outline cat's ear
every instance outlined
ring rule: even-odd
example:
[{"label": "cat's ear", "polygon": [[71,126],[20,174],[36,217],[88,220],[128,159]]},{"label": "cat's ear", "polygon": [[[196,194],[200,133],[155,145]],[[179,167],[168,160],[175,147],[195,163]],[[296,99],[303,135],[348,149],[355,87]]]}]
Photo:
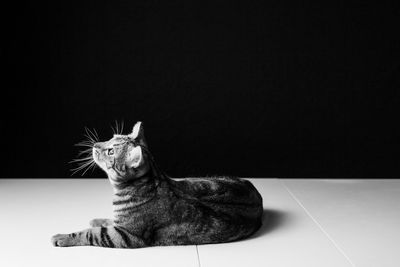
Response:
[{"label": "cat's ear", "polygon": [[132,132],[129,136],[134,139],[139,141],[141,144],[145,144],[144,134],[143,123],[140,121],[134,125]]},{"label": "cat's ear", "polygon": [[131,138],[135,139],[141,136],[143,136],[143,129],[142,122],[140,121],[138,121],[134,126],[131,134],[130,135]]},{"label": "cat's ear", "polygon": [[127,161],[126,162],[129,167],[131,167],[135,168],[139,167],[143,159],[142,150],[140,146],[135,146],[137,147],[133,147],[128,153]]}]

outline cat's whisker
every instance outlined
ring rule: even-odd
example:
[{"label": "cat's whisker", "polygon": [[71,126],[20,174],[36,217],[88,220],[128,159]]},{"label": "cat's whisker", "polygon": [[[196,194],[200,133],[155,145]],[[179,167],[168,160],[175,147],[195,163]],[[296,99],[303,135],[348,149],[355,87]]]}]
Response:
[{"label": "cat's whisker", "polygon": [[92,144],[96,143],[95,142],[90,135],[85,134],[84,136],[89,139],[88,142],[90,142]]},{"label": "cat's whisker", "polygon": [[111,128],[113,132],[113,134],[122,135],[123,133],[124,126],[124,122],[122,119],[121,123],[117,123],[119,122],[116,120],[115,121],[115,126],[112,126],[111,124]]},{"label": "cat's whisker", "polygon": [[95,169],[97,165],[94,163],[91,168],[91,172],[93,172]]},{"label": "cat's whisker", "polygon": [[99,141],[98,140],[98,138],[94,133],[94,132],[87,128],[87,131],[92,138],[91,139],[95,142]]},{"label": "cat's whisker", "polygon": [[118,122],[116,119],[115,122],[116,134],[120,134]]},{"label": "cat's whisker", "polygon": [[74,170],[83,166],[91,163],[93,160],[89,159],[84,160],[86,161],[77,162],[73,162],[73,163],[77,163],[78,167],[71,169]]},{"label": "cat's whisker", "polygon": [[93,148],[94,147],[90,147],[88,148],[87,148],[83,150],[79,151],[82,153],[83,152],[91,152]]},{"label": "cat's whisker", "polygon": [[91,142],[87,141],[84,141],[74,144],[76,146],[87,145],[91,145]]},{"label": "cat's whisker", "polygon": [[87,160],[93,160],[92,154],[90,149],[90,151],[88,150],[84,150],[86,151],[82,151],[78,153],[77,158],[70,161],[69,163],[81,162]]},{"label": "cat's whisker", "polygon": [[114,136],[116,133],[116,132],[113,126],[111,124],[110,126],[112,130]]},{"label": "cat's whisker", "polygon": [[86,127],[85,128],[85,132],[86,132],[85,136],[93,143],[96,143],[95,137],[94,139],[92,135],[94,134]]},{"label": "cat's whisker", "polygon": [[92,129],[92,130],[87,127],[85,127],[85,131],[84,135],[86,140],[84,140],[73,145],[78,147],[82,147],[86,148],[78,152],[78,154],[76,159],[74,159],[67,163],[73,164],[71,163],[77,164],[77,167],[70,169],[72,172],[71,176],[80,171],[83,171],[82,176],[90,169],[94,169],[96,167],[96,163],[95,163],[92,155],[93,151],[94,144],[99,141],[99,136],[95,128]]},{"label": "cat's whisker", "polygon": [[84,172],[83,172],[82,176],[95,164],[93,160],[88,166]]},{"label": "cat's whisker", "polygon": [[80,171],[82,169],[71,169],[71,171],[73,171],[71,175],[73,175]]},{"label": "cat's whisker", "polygon": [[95,132],[96,140],[99,141],[100,140],[99,136],[95,128],[93,128],[94,134]]},{"label": "cat's whisker", "polygon": [[79,166],[75,168],[71,169],[71,171],[73,171],[72,175],[79,171],[84,169],[91,165],[92,163],[93,165],[93,161],[89,161],[85,163],[84,163]]},{"label": "cat's whisker", "polygon": [[92,154],[91,149],[88,151],[83,151],[79,152],[77,157],[79,158],[81,156],[86,156],[90,157],[88,156],[92,157]]},{"label": "cat's whisker", "polygon": [[96,166],[97,166],[93,160],[92,164],[90,164],[90,167],[89,165],[87,170],[91,170],[91,172],[93,172]]},{"label": "cat's whisker", "polygon": [[75,143],[79,145],[80,144],[93,144],[93,141],[89,139],[85,134],[84,136],[88,139],[86,140],[81,141],[77,143]]},{"label": "cat's whisker", "polygon": [[123,134],[124,126],[124,122],[122,119],[121,124],[121,129],[120,134]]},{"label": "cat's whisker", "polygon": [[[82,146],[88,146],[93,147],[96,142],[93,140],[87,140],[86,142],[82,143]],[[87,135],[86,137],[88,138]]]},{"label": "cat's whisker", "polygon": [[88,147],[93,148],[93,145],[95,144],[87,143],[78,143],[73,146],[75,146]]},{"label": "cat's whisker", "polygon": [[90,156],[89,157],[77,159],[71,160],[69,163],[81,162],[89,160],[90,160],[94,159]]},{"label": "cat's whisker", "polygon": [[77,163],[81,165],[79,166],[85,166],[91,164],[93,161],[93,159],[89,159],[89,160],[83,162]]}]

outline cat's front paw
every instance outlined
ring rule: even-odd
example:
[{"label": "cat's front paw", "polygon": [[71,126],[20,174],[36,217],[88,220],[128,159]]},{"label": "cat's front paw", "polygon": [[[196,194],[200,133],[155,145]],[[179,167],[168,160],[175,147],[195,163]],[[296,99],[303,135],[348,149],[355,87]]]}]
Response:
[{"label": "cat's front paw", "polygon": [[77,245],[76,242],[75,238],[69,234],[56,234],[58,235],[54,235],[51,239],[51,241],[54,246],[63,247],[73,246]]}]

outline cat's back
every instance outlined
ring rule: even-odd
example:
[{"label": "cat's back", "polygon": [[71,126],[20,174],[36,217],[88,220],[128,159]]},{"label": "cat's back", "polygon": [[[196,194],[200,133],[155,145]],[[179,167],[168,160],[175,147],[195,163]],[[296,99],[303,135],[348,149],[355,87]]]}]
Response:
[{"label": "cat's back", "polygon": [[262,197],[254,186],[250,181],[235,177],[219,176],[211,177],[203,177],[199,178],[195,177],[191,177],[182,179],[174,179],[174,185],[176,186],[183,196],[192,197],[204,202],[214,202],[222,204],[222,203],[235,205],[241,205],[262,206]]}]

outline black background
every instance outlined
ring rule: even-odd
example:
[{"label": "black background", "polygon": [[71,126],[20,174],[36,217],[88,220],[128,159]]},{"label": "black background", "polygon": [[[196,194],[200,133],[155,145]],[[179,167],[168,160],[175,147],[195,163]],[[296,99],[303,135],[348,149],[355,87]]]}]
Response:
[{"label": "black background", "polygon": [[[6,4],[2,9],[2,44],[1,55],[4,68],[2,92],[2,155],[1,177],[52,178],[71,177],[69,162],[79,151],[72,145],[83,139],[84,127],[96,128],[103,140],[111,138],[111,126],[115,120],[125,121],[127,134],[137,120],[143,120],[148,143],[159,164],[172,176],[224,174],[251,177],[399,177],[399,34],[398,30],[399,8],[389,4],[345,3],[296,5],[281,1],[244,1],[239,5],[232,2],[150,1],[101,2],[73,4],[69,2],[54,1],[50,3],[40,2]],[[101,171],[95,170],[84,177],[105,177]]]}]

